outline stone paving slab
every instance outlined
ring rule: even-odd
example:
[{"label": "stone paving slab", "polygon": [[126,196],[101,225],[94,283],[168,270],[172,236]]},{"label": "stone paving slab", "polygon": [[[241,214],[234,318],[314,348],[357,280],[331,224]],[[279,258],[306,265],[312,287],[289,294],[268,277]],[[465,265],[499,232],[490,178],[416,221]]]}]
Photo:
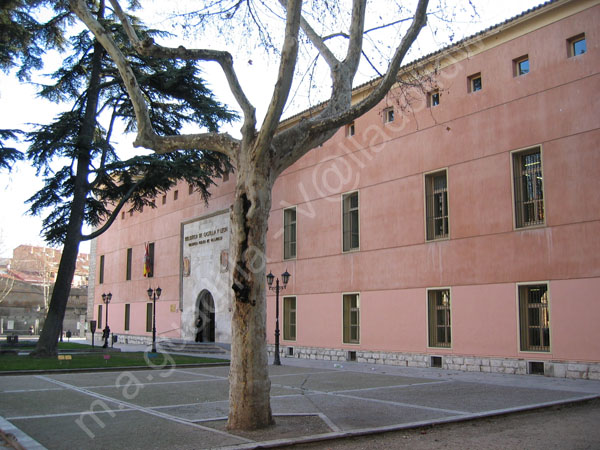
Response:
[{"label": "stone paving slab", "polygon": [[[49,414],[60,414],[78,412],[88,410],[91,402],[89,397],[82,393],[62,389],[58,390],[24,392],[16,393],[0,393],[0,416],[4,417],[48,415]],[[111,407],[116,407],[117,403],[110,403]]]},{"label": "stone paving slab", "polygon": [[11,420],[17,427],[48,449],[55,450],[71,450],[75,449],[98,450],[116,449],[143,450],[176,448],[183,450],[187,449],[210,448],[240,444],[248,441],[239,437],[224,433],[217,433],[213,430],[193,424],[179,423],[146,414],[139,411],[121,411],[109,413],[97,413],[95,416],[99,423],[90,416],[86,416],[79,422],[75,422],[81,417],[61,416],[22,420]]},{"label": "stone paving slab", "polygon": [[451,381],[451,382],[429,385],[411,386],[407,388],[393,389],[378,389],[353,393],[354,396],[369,399],[375,399],[437,408],[454,409],[466,412],[481,412],[515,407],[533,404],[550,402],[569,399],[574,397],[573,393],[568,391],[556,391],[552,390],[499,386],[491,386],[486,384]]}]

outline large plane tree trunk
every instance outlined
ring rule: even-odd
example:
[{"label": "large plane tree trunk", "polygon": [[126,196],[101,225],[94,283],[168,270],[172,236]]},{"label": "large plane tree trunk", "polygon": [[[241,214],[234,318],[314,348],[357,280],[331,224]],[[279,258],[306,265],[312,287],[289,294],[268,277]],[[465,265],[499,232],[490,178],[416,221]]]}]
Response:
[{"label": "large plane tree trunk", "polygon": [[238,165],[236,195],[231,217],[231,246],[233,266],[233,283],[234,299],[232,323],[232,341],[230,374],[229,413],[228,428],[249,430],[266,427],[274,423],[270,405],[270,381],[268,375],[268,362],[266,342],[266,295],[265,291],[266,241],[267,225],[271,203],[271,183],[266,163],[263,168],[250,165]]}]

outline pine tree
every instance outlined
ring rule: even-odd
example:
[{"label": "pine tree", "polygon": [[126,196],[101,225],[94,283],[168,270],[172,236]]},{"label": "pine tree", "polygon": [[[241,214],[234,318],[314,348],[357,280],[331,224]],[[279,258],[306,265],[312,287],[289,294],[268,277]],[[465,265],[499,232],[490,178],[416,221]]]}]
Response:
[{"label": "pine tree", "polygon": [[[53,2],[46,0],[6,0],[1,2],[2,6],[0,10],[0,69],[6,72],[18,67],[16,74],[20,80],[28,80],[31,72],[43,68],[43,54],[50,49],[62,49],[64,44],[63,27],[70,15],[66,5],[62,2]],[[22,130],[8,129],[0,129],[0,169],[6,169],[10,170],[15,162],[23,159],[23,154],[16,148],[7,146],[6,140],[16,141]],[[35,14],[44,8],[54,8],[55,13],[49,21],[39,21]]]},{"label": "pine tree", "polygon": [[[74,272],[80,242],[96,237],[108,228],[125,205],[133,210],[154,206],[153,199],[160,193],[165,192],[182,179],[195,187],[207,201],[212,180],[232,170],[227,157],[195,148],[184,152],[139,156],[122,161],[111,141],[116,122],[122,121],[126,130],[134,130],[134,111],[116,67],[87,30],[72,37],[70,54],[64,61],[63,66],[52,75],[55,82],[41,90],[40,95],[53,101],[70,103],[71,108],[58,116],[54,122],[40,126],[28,135],[29,147],[27,156],[45,180],[45,186],[30,199],[32,215],[51,211],[43,220],[43,236],[50,244],[64,244],[63,251],[46,321],[33,356],[54,355]],[[149,111],[158,133],[165,135],[178,134],[187,122],[199,124],[210,132],[217,132],[219,122],[233,120],[235,115],[214,99],[209,90],[205,87],[195,64],[174,62],[168,59],[142,58],[130,54],[138,81],[150,105]],[[125,41],[123,30],[110,16],[106,17],[102,0],[96,13],[97,19]],[[138,32],[149,37],[160,32],[146,29],[133,17],[129,17]],[[101,227],[89,235],[81,234],[84,223],[96,228],[102,223]]]}]

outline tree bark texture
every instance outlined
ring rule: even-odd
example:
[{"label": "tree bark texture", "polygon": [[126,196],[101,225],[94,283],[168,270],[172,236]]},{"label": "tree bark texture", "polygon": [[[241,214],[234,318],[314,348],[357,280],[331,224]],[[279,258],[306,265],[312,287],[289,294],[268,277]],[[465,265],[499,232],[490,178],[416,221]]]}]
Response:
[{"label": "tree bark texture", "polygon": [[263,167],[252,164],[238,165],[237,182],[235,202],[231,214],[231,246],[233,262],[233,289],[234,295],[232,323],[232,341],[231,354],[228,428],[249,430],[267,427],[274,423],[270,406],[270,380],[268,376],[268,361],[266,343],[266,295],[265,291],[266,245],[266,233],[271,201],[271,182],[266,163]]}]

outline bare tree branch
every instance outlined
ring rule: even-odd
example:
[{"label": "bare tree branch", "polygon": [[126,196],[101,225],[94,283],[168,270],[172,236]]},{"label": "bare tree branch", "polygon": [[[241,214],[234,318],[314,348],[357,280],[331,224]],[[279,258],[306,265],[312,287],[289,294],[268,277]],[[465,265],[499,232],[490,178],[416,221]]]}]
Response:
[{"label": "bare tree branch", "polygon": [[262,126],[258,136],[255,147],[258,151],[255,157],[260,158],[260,152],[269,147],[274,134],[279,124],[280,118],[288,98],[295,70],[298,52],[298,37],[302,6],[302,0],[291,0],[287,2],[287,7],[285,37],[281,54],[278,77],[274,88],[273,95]]},{"label": "bare tree branch", "polygon": [[176,136],[160,136],[154,131],[149,114],[145,97],[127,60],[111,37],[97,20],[93,17],[84,0],[71,0],[70,5],[74,12],[87,26],[110,55],[117,66],[122,79],[131,99],[137,121],[138,133],[133,146],[148,148],[158,153],[166,153],[179,150],[205,149],[220,152],[232,157],[240,143],[227,134],[211,133],[205,133]]},{"label": "bare tree branch", "polygon": [[155,43],[151,37],[141,42],[135,31],[124,13],[117,0],[110,0],[110,2],[123,25],[133,47],[141,55],[162,58],[172,58],[184,60],[205,61],[210,61],[217,62],[221,67],[227,79],[230,88],[244,115],[244,129],[254,131],[256,124],[255,109],[246,96],[239,82],[233,66],[233,58],[229,52],[203,49],[187,49],[182,46],[175,48],[167,48]]}]

